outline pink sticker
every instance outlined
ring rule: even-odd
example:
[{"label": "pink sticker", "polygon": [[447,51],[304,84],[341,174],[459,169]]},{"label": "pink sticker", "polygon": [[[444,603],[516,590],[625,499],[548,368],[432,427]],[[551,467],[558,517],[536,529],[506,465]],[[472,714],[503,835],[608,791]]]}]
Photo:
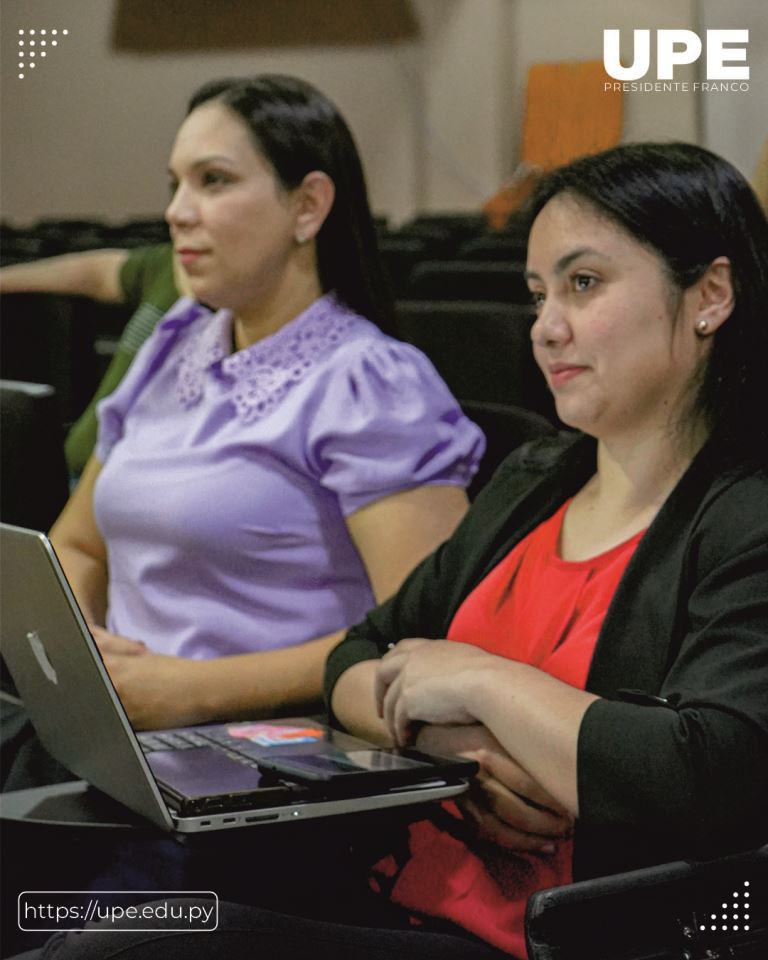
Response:
[{"label": "pink sticker", "polygon": [[271,724],[250,723],[227,727],[228,735],[236,739],[245,739],[262,746],[269,746],[299,743],[315,742],[324,738],[324,730],[310,727],[283,726]]}]

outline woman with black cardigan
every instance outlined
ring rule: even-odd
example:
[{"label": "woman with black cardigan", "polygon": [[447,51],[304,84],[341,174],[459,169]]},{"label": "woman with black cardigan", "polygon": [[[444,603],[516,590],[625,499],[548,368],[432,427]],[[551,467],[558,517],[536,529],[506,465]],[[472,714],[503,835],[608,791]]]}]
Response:
[{"label": "woman with black cardigan", "polygon": [[545,179],[533,200],[526,273],[538,314],[532,330],[534,351],[564,422],[580,431],[527,445],[505,462],[452,538],[418,568],[392,600],[375,610],[332,652],[326,672],[326,693],[336,718],[350,731],[438,752],[461,752],[480,758],[484,771],[460,818],[411,826],[408,855],[376,866],[394,902],[416,913],[445,918],[516,955],[522,955],[524,903],[535,889],[683,857],[708,857],[757,845],[768,837],[768,460],[766,366],[768,359],[768,231],[765,217],[747,184],[731,166],[703,149],[683,144],[640,144],[579,160]]}]

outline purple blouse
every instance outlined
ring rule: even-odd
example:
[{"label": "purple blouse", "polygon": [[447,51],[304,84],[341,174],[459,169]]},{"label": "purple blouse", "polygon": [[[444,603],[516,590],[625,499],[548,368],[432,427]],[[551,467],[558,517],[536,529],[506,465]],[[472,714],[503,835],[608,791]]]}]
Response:
[{"label": "purple blouse", "polygon": [[118,389],[99,405],[98,459],[103,465],[94,493],[94,514],[107,546],[109,571],[108,629],[146,642],[154,652],[201,658],[286,647],[328,634],[357,622],[375,602],[362,561],[350,537],[344,517],[392,493],[426,484],[468,485],[485,447],[482,432],[468,420],[427,358],[418,349],[391,338],[327,294],[271,336],[231,354],[232,315],[226,310],[215,313],[187,298],[179,301],[146,341]]}]

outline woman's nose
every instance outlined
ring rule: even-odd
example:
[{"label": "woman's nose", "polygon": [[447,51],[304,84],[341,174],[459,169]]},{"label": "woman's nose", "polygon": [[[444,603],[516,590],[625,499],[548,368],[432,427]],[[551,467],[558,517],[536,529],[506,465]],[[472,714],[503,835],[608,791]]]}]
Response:
[{"label": "woman's nose", "polygon": [[187,188],[181,183],[175,190],[173,195],[165,211],[165,218],[169,225],[174,226],[179,226],[188,225],[196,220],[197,214],[195,206]]},{"label": "woman's nose", "polygon": [[533,344],[540,347],[565,342],[571,337],[571,330],[563,309],[554,298],[549,297],[540,304],[536,318],[531,328],[530,334]]}]

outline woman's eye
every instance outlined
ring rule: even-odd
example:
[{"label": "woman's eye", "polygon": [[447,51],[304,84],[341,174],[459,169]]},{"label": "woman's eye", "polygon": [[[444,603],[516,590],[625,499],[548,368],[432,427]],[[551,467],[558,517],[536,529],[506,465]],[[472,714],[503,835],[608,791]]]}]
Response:
[{"label": "woman's eye", "polygon": [[545,293],[538,291],[531,291],[531,300],[535,310],[539,310],[542,306],[545,300]]},{"label": "woman's eye", "polygon": [[202,176],[202,180],[203,186],[220,186],[230,182],[229,176],[220,171],[206,171]]},{"label": "woman's eye", "polygon": [[581,292],[588,290],[594,287],[597,282],[597,278],[590,275],[578,274],[573,277],[574,290]]},{"label": "woman's eye", "polygon": [[168,191],[170,197],[172,200],[178,188],[178,182],[173,180],[168,182]]}]

